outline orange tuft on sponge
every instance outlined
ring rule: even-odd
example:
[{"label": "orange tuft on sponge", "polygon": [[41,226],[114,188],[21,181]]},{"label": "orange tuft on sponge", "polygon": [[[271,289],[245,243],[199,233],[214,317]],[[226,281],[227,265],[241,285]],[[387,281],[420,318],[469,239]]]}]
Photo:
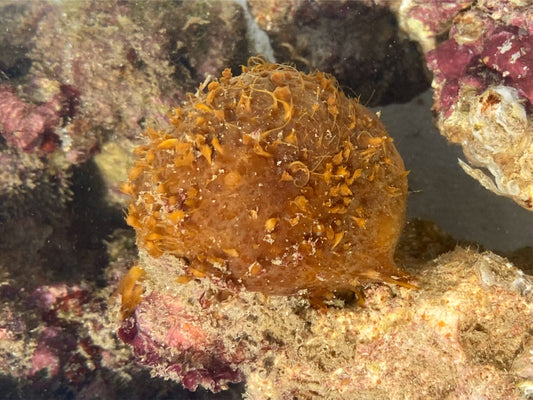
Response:
[{"label": "orange tuft on sponge", "polygon": [[120,318],[125,319],[131,315],[140,301],[143,293],[143,288],[138,282],[143,280],[145,276],[145,273],[143,268],[139,266],[133,266],[122,279],[113,295],[116,296],[121,295],[121,301]]},{"label": "orange tuft on sponge", "polygon": [[312,297],[326,297],[337,291],[351,290],[361,282],[374,281],[400,282],[406,275],[395,266],[393,255],[404,220],[407,184],[404,165],[389,136],[375,114],[341,92],[335,79],[324,73],[303,74],[291,67],[252,59],[241,75],[233,77],[229,69],[224,71],[220,79],[200,88],[196,95],[190,95],[186,104],[170,113],[170,127],[162,130],[148,129],[146,135],[149,143],[135,150],[139,157],[123,190],[132,196],[126,222],[136,229],[138,245],[155,257],[168,254],[186,259],[188,278],[215,278],[267,294],[290,295],[306,291]]}]

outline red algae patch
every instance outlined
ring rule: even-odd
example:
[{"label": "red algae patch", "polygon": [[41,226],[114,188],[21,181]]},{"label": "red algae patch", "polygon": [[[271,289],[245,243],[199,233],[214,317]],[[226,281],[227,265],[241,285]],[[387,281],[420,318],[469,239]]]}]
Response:
[{"label": "red algae patch", "polygon": [[404,220],[407,183],[404,165],[389,136],[376,115],[343,94],[334,78],[321,72],[303,74],[291,67],[252,59],[241,75],[234,77],[228,68],[219,79],[201,87],[183,106],[170,112],[170,126],[158,130],[151,128],[146,131],[147,144],[135,150],[138,158],[123,189],[131,198],[126,222],[136,229],[138,246],[155,258],[167,253],[186,261],[185,275],[176,275],[178,283],[206,277],[250,290],[273,295],[293,295],[306,290],[310,296],[324,298],[340,291],[351,290],[360,283],[370,281],[402,282],[406,275],[395,266],[393,255]]}]

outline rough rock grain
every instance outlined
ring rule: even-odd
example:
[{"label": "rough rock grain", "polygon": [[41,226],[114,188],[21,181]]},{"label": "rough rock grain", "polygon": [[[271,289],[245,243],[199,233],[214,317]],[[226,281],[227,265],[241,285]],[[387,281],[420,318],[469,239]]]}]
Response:
[{"label": "rough rock grain", "polygon": [[523,399],[531,388],[532,370],[529,352],[533,319],[533,280],[505,259],[490,252],[482,253],[460,247],[426,264],[417,274],[418,291],[381,284],[370,284],[363,287],[364,307],[353,304],[332,304],[326,312],[316,311],[302,298],[264,295],[249,292],[231,293],[207,280],[195,280],[185,284],[174,283],[168,278],[184,266],[178,259],[167,256],[155,259],[142,252],[141,263],[147,274],[146,280],[141,283],[145,290],[144,297],[131,319],[124,321],[121,334],[133,347],[140,362],[152,366],[154,374],[179,381],[193,390],[199,384],[218,391],[229,381],[245,379],[247,399],[321,398],[336,399],[457,399],[474,398]]}]

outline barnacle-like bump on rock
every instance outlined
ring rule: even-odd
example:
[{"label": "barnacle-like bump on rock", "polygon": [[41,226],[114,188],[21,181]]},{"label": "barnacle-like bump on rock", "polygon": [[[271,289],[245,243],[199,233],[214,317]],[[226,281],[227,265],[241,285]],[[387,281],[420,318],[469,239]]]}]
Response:
[{"label": "barnacle-like bump on rock", "polygon": [[405,282],[406,274],[396,267],[393,258],[396,243],[404,220],[407,182],[403,163],[384,127],[373,113],[341,92],[335,79],[324,73],[303,74],[289,66],[269,63],[253,58],[237,77],[226,68],[220,79],[201,86],[196,95],[190,95],[185,105],[170,112],[170,127],[162,130],[149,129],[145,132],[149,143],[135,150],[138,158],[123,189],[132,197],[127,216],[127,223],[135,228],[139,247],[145,248],[154,258],[167,253],[187,260],[186,274],[176,277],[179,283],[206,276],[269,295],[290,295],[305,292],[313,298],[323,298],[337,291],[351,290],[360,283],[370,281]]}]

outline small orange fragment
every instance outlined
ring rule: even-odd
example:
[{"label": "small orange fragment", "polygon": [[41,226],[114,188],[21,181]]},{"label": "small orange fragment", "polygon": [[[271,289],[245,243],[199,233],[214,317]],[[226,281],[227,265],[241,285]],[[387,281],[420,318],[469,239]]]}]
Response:
[{"label": "small orange fragment", "polygon": [[145,275],[144,269],[139,266],[133,266],[121,280],[113,296],[121,295],[121,301],[120,318],[123,319],[128,318],[133,312],[141,300],[141,298],[143,291],[142,286],[137,283],[144,279]]}]

